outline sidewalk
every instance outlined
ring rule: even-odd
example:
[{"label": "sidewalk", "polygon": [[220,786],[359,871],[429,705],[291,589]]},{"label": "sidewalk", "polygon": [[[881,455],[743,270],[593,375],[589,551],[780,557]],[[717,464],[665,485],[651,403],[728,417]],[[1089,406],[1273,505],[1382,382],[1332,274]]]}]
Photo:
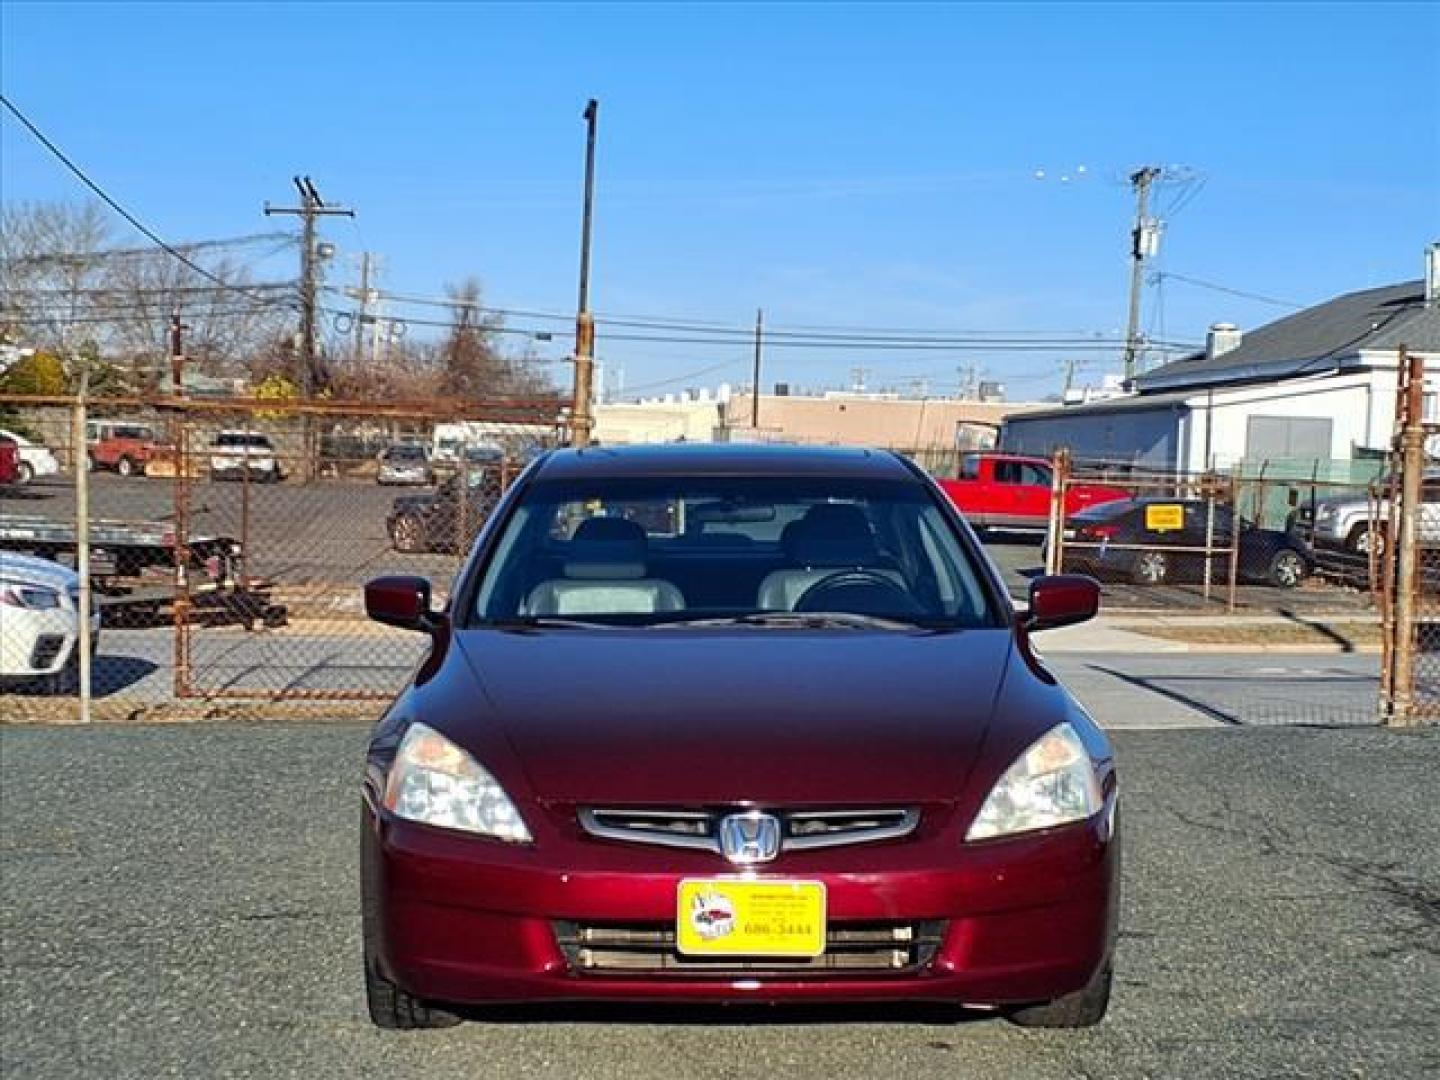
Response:
[{"label": "sidewalk", "polygon": [[1090,623],[1044,632],[1037,640],[1042,651],[1050,653],[1107,653],[1266,652],[1314,655],[1379,652],[1380,646],[1378,617],[1372,614],[1319,616],[1281,615],[1113,614],[1103,613]]}]

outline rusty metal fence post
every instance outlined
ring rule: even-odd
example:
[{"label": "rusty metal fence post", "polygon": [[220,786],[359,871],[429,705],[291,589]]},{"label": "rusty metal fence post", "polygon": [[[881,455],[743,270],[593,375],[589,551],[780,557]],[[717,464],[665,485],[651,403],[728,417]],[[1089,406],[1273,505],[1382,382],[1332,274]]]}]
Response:
[{"label": "rusty metal fence post", "polygon": [[1072,466],[1071,452],[1066,446],[1055,449],[1052,458],[1052,477],[1045,568],[1047,574],[1063,573],[1063,554],[1066,493]]},{"label": "rusty metal fence post", "polygon": [[1404,418],[1395,438],[1399,461],[1399,482],[1393,487],[1392,505],[1398,509],[1390,539],[1394,554],[1394,645],[1385,720],[1390,726],[1407,727],[1419,723],[1416,707],[1416,651],[1418,643],[1419,572],[1419,526],[1424,462],[1423,384],[1423,359],[1409,356],[1404,346],[1399,350]]},{"label": "rusty metal fence post", "polygon": [[191,697],[190,602],[189,554],[188,542],[190,523],[190,473],[189,438],[190,418],[183,412],[177,411],[174,422],[175,452],[173,552],[174,558],[174,590],[172,604],[173,632],[173,667],[174,695],[178,700]]}]

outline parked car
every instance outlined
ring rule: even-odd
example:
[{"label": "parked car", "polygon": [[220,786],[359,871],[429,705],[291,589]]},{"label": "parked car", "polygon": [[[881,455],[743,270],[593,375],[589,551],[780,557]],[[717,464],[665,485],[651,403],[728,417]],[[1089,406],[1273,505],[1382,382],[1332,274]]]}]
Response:
[{"label": "parked car", "polygon": [[15,482],[27,485],[37,477],[55,475],[60,472],[59,463],[53,452],[47,447],[12,431],[0,429],[0,440],[7,440],[13,444],[17,456]]},{"label": "parked car", "polygon": [[366,610],[376,621],[429,634],[430,653],[372,733],[364,773],[361,869],[365,984],[371,1020],[388,1029],[454,1024],[456,1003],[572,1000],[729,1002],[939,1000],[998,1008],[1020,1024],[1071,1027],[1097,1023],[1108,1008],[1118,905],[1118,777],[1108,739],[1030,647],[1035,632],[1091,618],[1100,592],[1091,577],[1049,577],[1032,582],[1028,612],[1019,616],[973,534],[934,482],[900,455],[829,448],[698,445],[555,452],[538,460],[506,493],[440,611],[421,577],[382,577],[366,586]]},{"label": "parked car", "polygon": [[8,486],[19,482],[19,462],[18,447],[14,440],[0,435],[0,486]]},{"label": "parked car", "polygon": [[[1047,527],[1050,516],[1053,468],[1046,459],[998,453],[972,453],[962,457],[957,477],[940,479],[939,484],[972,526],[1038,529]],[[1073,482],[1067,485],[1065,503],[1067,517],[1093,505],[1130,498],[1126,490],[1101,484]]]},{"label": "parked car", "polygon": [[271,440],[266,434],[252,431],[231,430],[218,432],[211,443],[209,453],[209,470],[212,481],[250,479],[264,483],[273,483],[284,479],[284,473]]},{"label": "parked car", "polygon": [[112,470],[122,476],[143,475],[147,464],[156,454],[157,439],[153,430],[142,424],[114,421],[87,421],[87,460],[90,468]]},{"label": "parked car", "polygon": [[377,476],[377,482],[382,485],[428,485],[435,483],[435,473],[430,464],[425,446],[411,443],[399,443],[386,448],[380,456],[380,466]]},{"label": "parked car", "polygon": [[[1368,556],[1373,543],[1377,552],[1383,552],[1391,515],[1389,497],[1374,499],[1367,493],[1321,499],[1311,506],[1302,506],[1293,514],[1292,525],[1319,550],[1344,551],[1361,556]],[[1417,535],[1420,543],[1429,546],[1440,545],[1440,470],[1431,469],[1423,474],[1421,482],[1421,507],[1417,519]],[[1382,492],[1389,491],[1390,482],[1382,482],[1377,489]]]},{"label": "parked car", "polygon": [[[499,468],[472,466],[463,472],[450,475],[429,493],[397,496],[387,519],[387,530],[393,549],[406,553],[431,552],[456,552],[468,548],[497,503],[501,493]],[[462,489],[462,476],[467,478]]]},{"label": "parked car", "polygon": [[[1096,505],[1068,519],[1064,540],[1087,546],[1064,547],[1064,569],[1106,577],[1121,577],[1146,586],[1181,580],[1197,580],[1204,576],[1205,552],[1185,549],[1205,548],[1210,505],[1204,500],[1150,497]],[[1304,542],[1291,532],[1258,528],[1241,517],[1237,573],[1238,580],[1287,588],[1296,587],[1314,570],[1314,555]],[[1229,576],[1231,540],[1235,519],[1230,507],[1215,504],[1209,526],[1210,548],[1224,548],[1208,556],[1214,581],[1227,581]]]},{"label": "parked car", "polygon": [[[33,683],[44,689],[60,693],[74,688],[79,659],[79,636],[83,624],[79,614],[80,581],[76,572],[50,560],[0,550],[0,683]],[[92,642],[99,642],[100,616],[96,605],[88,621]]]}]

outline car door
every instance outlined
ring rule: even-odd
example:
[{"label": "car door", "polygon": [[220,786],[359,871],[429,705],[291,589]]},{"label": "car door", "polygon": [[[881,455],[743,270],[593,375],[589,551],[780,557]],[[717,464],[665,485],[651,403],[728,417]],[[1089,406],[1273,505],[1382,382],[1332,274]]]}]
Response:
[{"label": "car door", "polygon": [[1018,514],[1027,519],[1045,521],[1049,520],[1052,489],[1051,468],[1034,462],[1021,462],[1019,479],[1015,499]]}]

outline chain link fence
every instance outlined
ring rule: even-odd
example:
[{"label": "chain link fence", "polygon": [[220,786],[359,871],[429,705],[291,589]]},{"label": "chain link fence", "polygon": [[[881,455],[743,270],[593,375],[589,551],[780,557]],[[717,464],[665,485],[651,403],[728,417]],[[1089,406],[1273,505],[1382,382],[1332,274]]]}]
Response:
[{"label": "chain link fence", "polygon": [[328,402],[306,406],[234,401],[96,402],[80,421],[74,402],[0,399],[0,427],[45,450],[54,463],[0,488],[0,549],[8,579],[36,578],[25,597],[56,609],[5,609],[4,705],[10,717],[73,713],[79,673],[77,591],[35,559],[76,567],[80,526],[79,487],[88,488],[90,583],[99,626],[91,669],[92,706],[101,715],[214,708],[227,702],[293,703],[380,700],[394,693],[424,649],[422,639],[365,620],[361,586],[382,573],[413,573],[434,579],[440,599],[499,496],[532,458],[561,439],[554,399],[491,401],[455,406]]},{"label": "chain link fence", "polygon": [[1073,461],[1062,451],[1053,461],[1052,515],[1044,562],[1051,571],[1089,573],[1103,581],[1109,610],[1272,613],[1366,615],[1374,612],[1373,595],[1377,571],[1366,530],[1358,544],[1349,532],[1332,541],[1321,534],[1331,508],[1343,504],[1347,521],[1373,522],[1378,503],[1371,485],[1350,485],[1303,479],[1285,479],[1242,473],[1149,473],[1100,462]]}]

